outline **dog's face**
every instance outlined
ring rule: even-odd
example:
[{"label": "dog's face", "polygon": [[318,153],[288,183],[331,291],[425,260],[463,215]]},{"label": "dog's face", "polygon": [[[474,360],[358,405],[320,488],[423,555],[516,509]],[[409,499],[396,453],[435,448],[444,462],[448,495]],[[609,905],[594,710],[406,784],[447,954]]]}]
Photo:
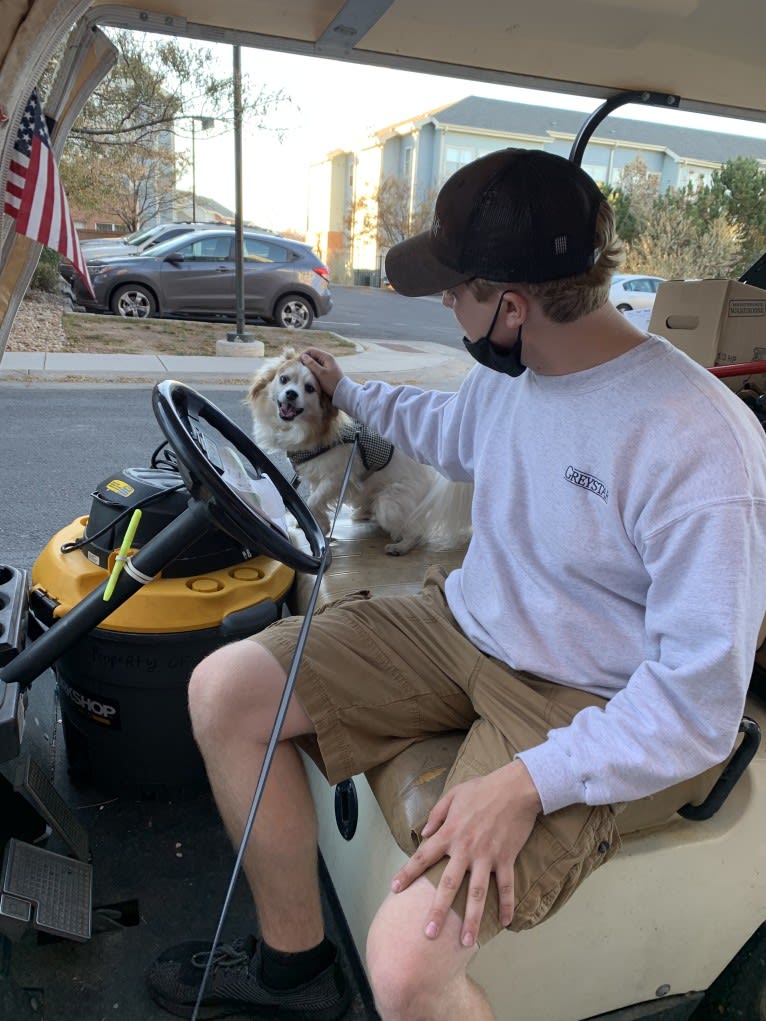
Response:
[{"label": "dog's face", "polygon": [[253,415],[256,440],[264,447],[269,436],[281,449],[298,449],[305,445],[319,445],[332,432],[338,413],[310,370],[301,362],[292,349],[287,349],[279,363],[264,370],[256,376],[248,394],[248,399]]}]

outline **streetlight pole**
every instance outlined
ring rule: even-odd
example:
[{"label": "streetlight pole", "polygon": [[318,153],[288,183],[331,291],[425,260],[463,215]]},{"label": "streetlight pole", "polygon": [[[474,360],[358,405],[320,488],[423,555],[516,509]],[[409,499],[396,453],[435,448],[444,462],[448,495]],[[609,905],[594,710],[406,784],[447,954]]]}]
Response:
[{"label": "streetlight pole", "polygon": [[242,107],[241,84],[241,50],[239,45],[233,45],[233,85],[234,131],[235,209],[235,288],[236,332],[227,332],[227,340],[247,343],[254,341],[254,334],[245,331],[244,262],[243,214],[242,155]]},{"label": "streetlight pole", "polygon": [[192,115],[191,119],[192,137],[192,222],[196,222],[196,156],[195,133],[196,118]]},{"label": "streetlight pole", "polygon": [[215,118],[199,115],[183,115],[183,117],[177,119],[189,119],[191,122],[191,131],[192,173],[192,222],[196,222],[197,218],[196,213],[196,121],[199,120],[203,131],[207,131],[215,125]]}]

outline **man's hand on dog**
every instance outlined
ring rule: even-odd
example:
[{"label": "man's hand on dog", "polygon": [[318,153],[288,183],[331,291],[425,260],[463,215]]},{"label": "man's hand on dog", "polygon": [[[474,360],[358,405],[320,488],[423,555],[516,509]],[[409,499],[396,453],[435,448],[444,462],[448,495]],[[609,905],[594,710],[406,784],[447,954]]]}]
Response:
[{"label": "man's hand on dog", "polygon": [[308,348],[300,356],[301,361],[314,375],[325,393],[332,398],[337,385],[344,374],[333,356],[319,349]]},{"label": "man's hand on dog", "polygon": [[425,923],[425,935],[432,939],[438,936],[463,878],[468,876],[469,890],[461,934],[461,944],[466,947],[475,946],[491,875],[495,875],[499,896],[500,919],[503,926],[511,924],[514,908],[514,863],[527,840],[542,808],[538,792],[524,764],[517,760],[486,775],[466,781],[453,788],[434,806],[422,831],[423,843],[401,870],[393,877],[392,892],[400,892],[446,855],[449,860],[435,893],[430,913]]}]

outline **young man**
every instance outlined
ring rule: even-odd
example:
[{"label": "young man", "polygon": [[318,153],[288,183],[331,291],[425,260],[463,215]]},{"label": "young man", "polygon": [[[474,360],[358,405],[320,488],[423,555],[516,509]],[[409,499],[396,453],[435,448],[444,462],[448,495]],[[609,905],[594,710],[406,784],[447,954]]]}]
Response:
[{"label": "young man", "polygon": [[[478,946],[507,926],[519,930],[537,924],[566,900],[580,881],[618,849],[623,808],[662,789],[674,810],[689,800],[688,780],[726,759],[735,742],[766,598],[766,438],[754,415],[724,385],[665,341],[638,331],[608,303],[610,277],[622,258],[610,208],[589,176],[566,160],[541,152],[510,149],[486,156],[458,171],[438,194],[432,230],[394,247],[387,258],[387,276],[398,292],[414,296],[443,292],[478,363],[456,394],[349,381],[333,358],[313,349],[303,357],[335,404],[451,479],[474,481],[473,536],[462,567],[447,576],[433,568],[417,597],[345,599],[316,616],[245,862],[263,937],[216,950],[204,1017],[279,1007],[300,1018],[340,1018],[349,998],[322,924],[316,874],[315,813],[296,744],[312,755],[333,783],[385,761],[412,742],[438,731],[464,729],[468,734],[416,852],[398,875],[368,934],[367,963],[379,1013],[387,1021],[493,1018],[490,1004],[465,971]],[[219,807],[233,840],[239,839],[296,640],[298,623],[289,620],[212,655],[195,670],[190,687],[191,718]],[[190,1014],[209,946],[189,943],[163,954],[150,973],[152,994],[171,1011]]]}]

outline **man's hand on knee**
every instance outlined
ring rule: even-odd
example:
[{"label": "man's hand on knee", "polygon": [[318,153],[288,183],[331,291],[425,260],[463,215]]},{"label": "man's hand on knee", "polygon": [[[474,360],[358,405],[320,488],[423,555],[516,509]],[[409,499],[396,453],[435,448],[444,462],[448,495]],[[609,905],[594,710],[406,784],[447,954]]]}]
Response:
[{"label": "man's hand on knee", "polygon": [[491,879],[493,872],[498,887],[501,924],[510,925],[514,910],[514,864],[529,836],[542,806],[537,790],[522,762],[517,760],[487,775],[467,781],[450,790],[434,807],[422,832],[423,843],[392,881],[392,892],[402,891],[430,867],[446,856],[449,860],[440,879],[425,926],[425,935],[431,939],[438,936],[464,877],[468,876],[468,896],[461,933],[461,944],[466,947],[475,945]]}]

